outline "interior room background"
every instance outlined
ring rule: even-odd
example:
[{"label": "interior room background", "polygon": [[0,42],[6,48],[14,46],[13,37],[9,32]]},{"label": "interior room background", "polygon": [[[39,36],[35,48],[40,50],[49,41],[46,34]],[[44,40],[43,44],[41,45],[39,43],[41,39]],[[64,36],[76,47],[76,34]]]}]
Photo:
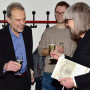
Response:
[{"label": "interior room background", "polygon": [[[4,18],[3,10],[6,10],[7,5],[11,3],[12,2],[19,2],[24,6],[26,13],[26,20],[32,21],[33,20],[33,16],[32,12],[35,11],[36,15],[35,13],[35,20],[38,21],[47,21],[47,16],[46,12],[48,11],[50,12],[49,17],[49,21],[55,21],[54,12],[55,7],[58,2],[63,1],[61,0],[0,0],[0,20],[3,20]],[[33,51],[35,50],[38,45],[41,38],[42,34],[46,28],[47,23],[37,23],[33,24],[36,26],[37,24],[37,28],[32,28],[33,36]],[[62,0],[65,1],[71,5],[77,2],[82,2],[82,0]],[[88,3],[86,4],[90,5],[90,0],[83,0],[83,2]],[[0,29],[3,27],[1,26],[5,24],[1,23],[0,23]],[[34,85],[35,87],[35,83],[32,87],[32,90],[35,90]],[[28,23],[27,25],[29,26],[33,25],[32,23]],[[55,24],[54,22],[53,24],[49,24],[49,27]]]}]

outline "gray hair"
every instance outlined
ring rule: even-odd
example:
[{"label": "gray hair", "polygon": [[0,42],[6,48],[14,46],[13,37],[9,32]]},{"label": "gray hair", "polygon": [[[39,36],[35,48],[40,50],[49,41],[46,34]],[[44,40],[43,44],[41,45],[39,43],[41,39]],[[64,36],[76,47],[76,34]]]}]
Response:
[{"label": "gray hair", "polygon": [[80,37],[80,35],[86,33],[87,30],[90,29],[90,8],[87,4],[82,2],[79,2],[75,4],[68,8],[65,12],[63,17],[65,20],[72,19],[74,22],[74,26],[73,33],[75,34],[77,31],[77,37]]},{"label": "gray hair", "polygon": [[21,4],[17,2],[15,2],[11,3],[9,6],[8,4],[7,11],[7,15],[10,19],[11,15],[12,10],[16,9],[25,10],[24,8]]}]

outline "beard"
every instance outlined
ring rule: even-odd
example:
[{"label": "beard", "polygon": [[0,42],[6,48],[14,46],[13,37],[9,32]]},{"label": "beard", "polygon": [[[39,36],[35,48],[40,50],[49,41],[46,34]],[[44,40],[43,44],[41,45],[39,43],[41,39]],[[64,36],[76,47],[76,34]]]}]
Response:
[{"label": "beard", "polygon": [[56,21],[60,24],[65,23],[65,21],[64,20],[60,22],[57,20]]},{"label": "beard", "polygon": [[65,23],[65,21],[62,17],[60,18],[55,18],[58,23],[60,24]]},{"label": "beard", "polygon": [[15,32],[19,33],[23,32],[24,25],[19,25],[16,27],[12,27]]}]

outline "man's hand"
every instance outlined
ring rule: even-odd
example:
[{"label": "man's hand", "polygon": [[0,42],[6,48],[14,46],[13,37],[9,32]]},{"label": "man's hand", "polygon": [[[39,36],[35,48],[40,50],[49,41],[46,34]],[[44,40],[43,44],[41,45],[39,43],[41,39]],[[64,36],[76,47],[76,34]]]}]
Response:
[{"label": "man's hand", "polygon": [[16,72],[20,70],[21,66],[20,64],[14,61],[10,61],[7,63],[5,63],[3,70],[8,71],[12,71]]},{"label": "man's hand", "polygon": [[49,48],[46,48],[45,50],[44,48],[42,52],[43,56],[48,56],[49,54]]},{"label": "man's hand", "polygon": [[34,78],[34,72],[31,68],[30,70],[31,74],[31,83],[34,83],[35,79]]}]

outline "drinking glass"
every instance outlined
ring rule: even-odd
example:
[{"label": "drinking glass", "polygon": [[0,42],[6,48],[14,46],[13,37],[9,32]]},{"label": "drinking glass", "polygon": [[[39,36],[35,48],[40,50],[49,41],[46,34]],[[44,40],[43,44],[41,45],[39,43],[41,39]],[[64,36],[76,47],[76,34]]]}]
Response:
[{"label": "drinking glass", "polygon": [[60,45],[63,49],[64,47],[64,43],[63,42],[59,42],[59,47]]},{"label": "drinking glass", "polygon": [[[22,68],[23,58],[24,57],[17,57],[16,60],[17,58],[16,62],[22,65],[21,66]],[[21,69],[14,74],[16,75],[21,75],[20,71]]]},{"label": "drinking glass", "polygon": [[[62,42],[57,42],[57,46],[62,47],[63,50],[64,48],[64,43]],[[58,48],[55,49],[59,52],[60,52],[60,49]]]},{"label": "drinking glass", "polygon": [[[57,42],[53,41],[49,43],[49,51],[52,52],[55,50],[56,43]],[[50,57],[50,63],[48,64],[56,64],[57,62],[56,58],[55,60],[51,55]]]},{"label": "drinking glass", "polygon": [[[51,41],[49,44],[49,52],[53,52],[55,49],[55,41]],[[52,55],[51,57],[50,55],[50,59],[53,59]]]}]

